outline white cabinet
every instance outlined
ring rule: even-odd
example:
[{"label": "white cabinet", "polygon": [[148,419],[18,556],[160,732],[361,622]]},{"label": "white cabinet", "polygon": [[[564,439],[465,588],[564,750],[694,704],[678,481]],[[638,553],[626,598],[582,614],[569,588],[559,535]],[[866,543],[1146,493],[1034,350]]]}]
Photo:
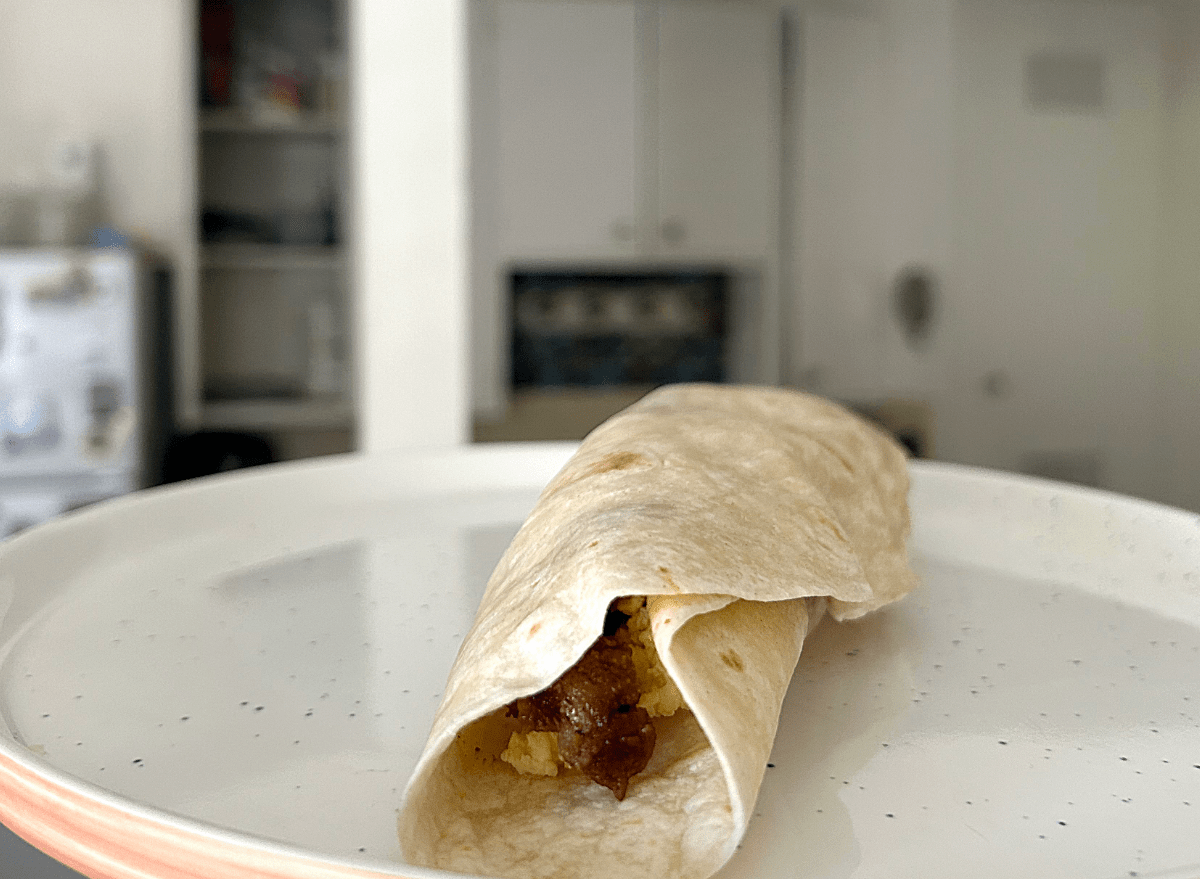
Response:
[{"label": "white cabinet", "polygon": [[647,245],[667,254],[699,258],[763,258],[774,245],[778,209],[779,75],[781,50],[777,14],[766,8],[740,4],[664,2],[657,7],[657,90],[655,131],[657,143],[657,225]]},{"label": "white cabinet", "polygon": [[521,2],[502,2],[495,10],[497,124],[495,142],[499,247],[506,253],[533,257],[572,256],[619,257],[633,254],[637,202],[637,166],[640,99],[636,70],[637,18],[633,4]]},{"label": "white cabinet", "polygon": [[779,252],[782,36],[780,8],[714,0],[474,0],[470,5],[471,278],[473,406],[483,419],[502,416],[508,396],[509,274],[514,266],[578,269],[601,268],[720,267],[732,273],[737,289],[731,325],[738,352],[735,374],[742,380],[772,382],[779,378]]},{"label": "white cabinet", "polygon": [[697,261],[761,259],[774,247],[778,184],[778,15],[768,9],[738,4],[706,2],[617,3],[503,0],[495,5],[490,37],[494,42],[494,135],[476,139],[477,159],[494,150],[496,246],[502,259],[604,260],[643,257]]}]

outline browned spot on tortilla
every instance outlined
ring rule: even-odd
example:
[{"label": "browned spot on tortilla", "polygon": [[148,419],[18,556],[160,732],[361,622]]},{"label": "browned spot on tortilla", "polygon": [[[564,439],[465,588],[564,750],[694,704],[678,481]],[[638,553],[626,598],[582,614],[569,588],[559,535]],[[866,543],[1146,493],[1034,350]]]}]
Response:
[{"label": "browned spot on tortilla", "polygon": [[816,442],[822,449],[838,461],[848,473],[853,474],[855,471],[853,464],[843,455],[837,447],[832,444],[817,439]]},{"label": "browned spot on tortilla", "polygon": [[615,471],[626,470],[650,463],[642,454],[629,451],[608,453],[593,463],[581,472],[565,472],[550,483],[543,494],[543,499],[589,477]]},{"label": "browned spot on tortilla", "polygon": [[663,566],[659,566],[658,571],[661,577],[666,584],[672,591],[677,592],[682,591],[672,578],[670,570]]},{"label": "browned spot on tortilla", "polygon": [[817,512],[814,516],[815,522],[833,532],[840,540],[848,542],[848,538],[841,527],[839,523],[824,515],[823,513]]},{"label": "browned spot on tortilla", "polygon": [[590,467],[587,475],[596,475],[608,472],[629,469],[642,463],[646,460],[640,453],[625,451],[607,454],[597,461]]},{"label": "browned spot on tortilla", "polygon": [[597,546],[599,543],[599,541],[593,541],[589,544],[589,548],[593,548]]},{"label": "browned spot on tortilla", "polygon": [[528,637],[532,638],[541,627],[543,623],[539,622],[535,622],[530,628],[528,633]]},{"label": "browned spot on tortilla", "polygon": [[744,665],[740,656],[732,648],[720,654],[721,660],[730,668],[738,672],[744,672]]}]

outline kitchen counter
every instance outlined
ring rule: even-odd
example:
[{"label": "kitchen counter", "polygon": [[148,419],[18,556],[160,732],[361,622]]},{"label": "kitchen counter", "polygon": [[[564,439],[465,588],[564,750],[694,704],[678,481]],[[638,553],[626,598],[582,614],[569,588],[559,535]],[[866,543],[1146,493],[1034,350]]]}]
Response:
[{"label": "kitchen counter", "polygon": [[520,390],[513,393],[504,417],[498,421],[476,421],[473,435],[476,442],[559,441],[581,440],[586,434],[605,420],[638,400],[653,388],[649,385],[615,387],[547,388]]}]

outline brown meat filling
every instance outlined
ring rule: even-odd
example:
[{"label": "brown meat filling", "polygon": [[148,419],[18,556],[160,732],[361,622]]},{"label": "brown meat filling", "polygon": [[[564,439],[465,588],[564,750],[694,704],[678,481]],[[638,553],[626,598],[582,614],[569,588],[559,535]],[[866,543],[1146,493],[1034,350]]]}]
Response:
[{"label": "brown meat filling", "polygon": [[612,790],[619,801],[625,798],[630,778],[645,769],[653,752],[656,735],[649,713],[638,705],[640,695],[626,615],[610,607],[605,626],[605,633],[595,641],[585,654],[552,685],[531,697],[519,699],[507,707],[508,716],[518,718],[528,730],[556,733],[559,757],[564,766],[580,770],[586,777]]}]

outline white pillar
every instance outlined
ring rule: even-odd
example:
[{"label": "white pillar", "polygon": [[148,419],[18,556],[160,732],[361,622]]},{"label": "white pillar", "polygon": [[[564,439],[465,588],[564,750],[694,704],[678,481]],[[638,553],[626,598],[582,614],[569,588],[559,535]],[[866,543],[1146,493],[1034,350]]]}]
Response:
[{"label": "white pillar", "polygon": [[351,145],[355,363],[358,448],[367,452],[457,444],[468,440],[469,398],[467,363],[467,40],[465,0],[352,0],[350,28],[352,135]]}]

